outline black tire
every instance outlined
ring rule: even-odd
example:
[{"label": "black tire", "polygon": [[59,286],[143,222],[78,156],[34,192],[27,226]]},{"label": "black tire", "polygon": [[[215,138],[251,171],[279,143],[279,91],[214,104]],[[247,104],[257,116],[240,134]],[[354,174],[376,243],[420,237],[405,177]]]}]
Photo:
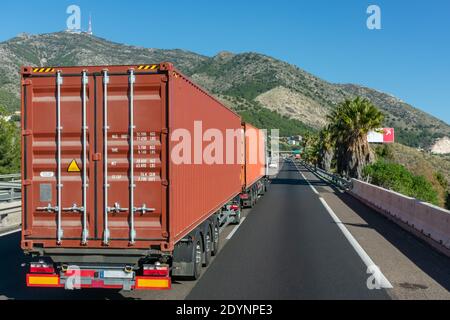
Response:
[{"label": "black tire", "polygon": [[246,207],[250,208],[254,208],[253,207],[255,203],[253,192],[250,192],[249,194],[250,200],[250,204]]},{"label": "black tire", "polygon": [[192,280],[197,280],[201,276],[202,268],[202,246],[201,241],[202,240],[198,239],[193,246],[193,257],[194,271],[192,277],[189,278]]},{"label": "black tire", "polygon": [[204,247],[205,261],[204,259],[203,267],[207,267],[210,263],[211,262],[212,250],[212,244],[213,242],[211,230],[209,227],[208,230],[204,238]]},{"label": "black tire", "polygon": [[211,252],[212,256],[216,256],[218,253],[220,249],[220,240],[219,227],[218,223],[216,223],[212,225],[213,229],[213,245],[212,249],[213,249]]},{"label": "black tire", "polygon": [[233,224],[238,225],[240,224],[241,220],[241,209],[239,209],[239,210],[235,217],[234,218]]}]

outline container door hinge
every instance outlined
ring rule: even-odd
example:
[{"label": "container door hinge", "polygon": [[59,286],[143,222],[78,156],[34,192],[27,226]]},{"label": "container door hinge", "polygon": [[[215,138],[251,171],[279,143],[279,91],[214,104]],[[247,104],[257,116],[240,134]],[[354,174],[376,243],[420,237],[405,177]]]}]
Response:
[{"label": "container door hinge", "polygon": [[169,185],[169,181],[165,179],[163,180],[161,181],[163,182],[161,182],[163,186],[168,186]]},{"label": "container door hinge", "polygon": [[32,130],[26,129],[28,130],[22,130],[22,136],[28,136],[32,135]]},{"label": "container door hinge", "polygon": [[163,134],[168,134],[169,133],[169,129],[167,128],[163,128],[161,132]]},{"label": "container door hinge", "polygon": [[164,82],[168,82],[168,77],[165,75],[161,77],[161,81]]},{"label": "container door hinge", "polygon": [[24,230],[23,234],[24,236],[28,236],[32,235],[32,230]]},{"label": "container door hinge", "polygon": [[28,179],[27,180],[23,180],[23,186],[28,186],[32,184],[32,181]]},{"label": "container door hinge", "polygon": [[28,86],[32,85],[32,80],[30,79],[23,79],[22,82],[22,86]]}]

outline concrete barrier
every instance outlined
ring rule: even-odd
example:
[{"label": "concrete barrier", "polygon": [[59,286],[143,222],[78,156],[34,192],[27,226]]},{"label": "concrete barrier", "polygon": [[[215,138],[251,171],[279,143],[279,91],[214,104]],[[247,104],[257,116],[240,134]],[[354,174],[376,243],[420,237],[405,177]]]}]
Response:
[{"label": "concrete barrier", "polygon": [[21,202],[19,201],[14,201],[16,202],[12,202],[0,203],[0,228],[7,228],[15,226],[19,226],[21,223]]},{"label": "concrete barrier", "polygon": [[352,179],[352,189],[347,192],[379,212],[383,214],[402,227],[416,235],[444,254],[450,257],[450,211],[418,200],[359,180]]}]

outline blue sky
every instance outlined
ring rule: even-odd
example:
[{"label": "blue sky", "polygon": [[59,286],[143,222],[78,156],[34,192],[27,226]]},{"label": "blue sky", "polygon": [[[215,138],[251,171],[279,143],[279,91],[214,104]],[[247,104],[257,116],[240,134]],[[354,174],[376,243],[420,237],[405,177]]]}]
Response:
[{"label": "blue sky", "polygon": [[[180,48],[211,56],[222,50],[228,50],[236,53],[250,51],[263,53],[292,63],[328,81],[343,83],[357,83],[395,95],[405,101],[450,123],[450,0],[341,0],[279,0],[275,1],[255,0],[226,0],[118,1],[88,1],[64,0],[30,1],[23,0],[1,4],[0,17],[0,41],[4,41],[22,32],[37,34],[65,30],[68,4],[77,4],[82,8],[82,28],[87,28],[88,16],[92,12],[94,33],[98,36],[122,43],[155,48]],[[369,30],[366,26],[367,15],[366,10],[371,3],[381,7],[382,30]]]}]

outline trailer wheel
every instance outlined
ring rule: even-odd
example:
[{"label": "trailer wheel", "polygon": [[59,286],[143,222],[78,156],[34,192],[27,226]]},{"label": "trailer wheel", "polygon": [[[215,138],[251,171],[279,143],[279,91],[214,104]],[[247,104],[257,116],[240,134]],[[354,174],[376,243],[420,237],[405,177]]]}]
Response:
[{"label": "trailer wheel", "polygon": [[196,280],[200,277],[202,269],[202,245],[200,239],[197,241],[193,247],[193,259],[194,267],[193,274],[191,278],[192,280]]},{"label": "trailer wheel", "polygon": [[212,250],[212,246],[213,240],[211,230],[212,229],[208,227],[208,230],[206,234],[204,239],[205,249],[204,251],[205,257],[203,265],[203,267],[207,267],[210,263],[211,262]]},{"label": "trailer wheel", "polygon": [[213,227],[213,244],[212,242],[213,247],[211,248],[213,248],[212,253],[211,251],[212,256],[216,256],[218,254],[220,247],[220,239],[219,241],[220,236],[219,231],[219,227],[218,223],[214,223],[212,227]]},{"label": "trailer wheel", "polygon": [[237,225],[239,225],[241,221],[241,209],[239,209],[237,213],[236,211],[236,216],[235,214],[234,219],[233,223]]},{"label": "trailer wheel", "polygon": [[248,206],[246,207],[250,208],[254,208],[253,207],[255,203],[253,193],[251,190],[249,193],[250,201]]}]

